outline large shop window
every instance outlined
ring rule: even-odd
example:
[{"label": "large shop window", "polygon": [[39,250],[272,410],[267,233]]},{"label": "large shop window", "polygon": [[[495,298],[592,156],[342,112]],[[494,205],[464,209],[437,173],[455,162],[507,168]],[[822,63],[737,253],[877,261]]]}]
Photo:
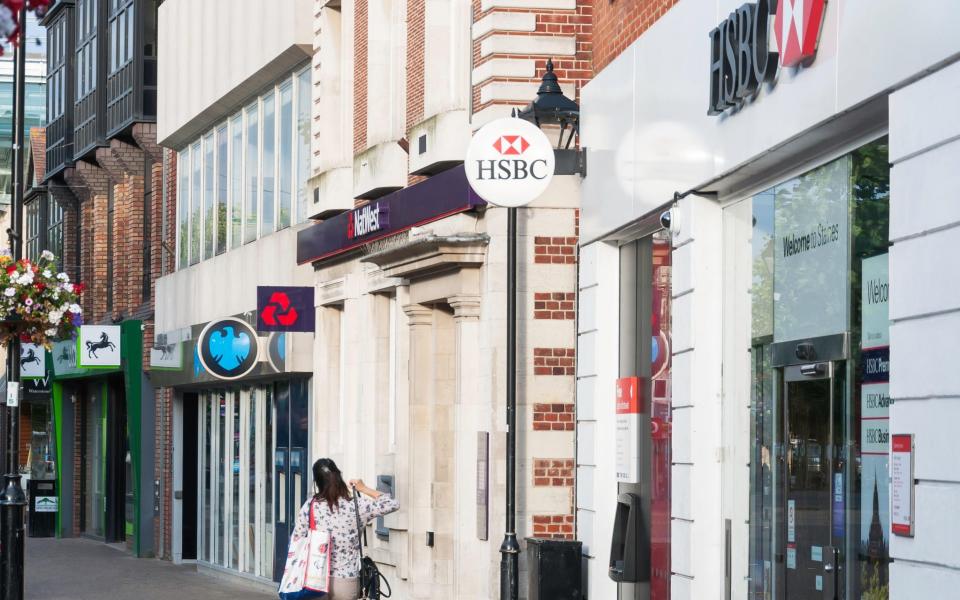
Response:
[{"label": "large shop window", "polygon": [[726,209],[741,225],[739,236],[750,230],[750,267],[742,266],[751,276],[751,318],[740,325],[750,330],[750,380],[749,598],[753,600],[801,600],[826,598],[832,589],[843,600],[879,600],[888,598],[889,553],[888,474],[889,359],[887,254],[889,221],[889,175],[886,137]]},{"label": "large shop window", "polygon": [[274,499],[273,468],[275,463],[276,409],[272,386],[248,386],[199,393],[198,413],[201,456],[199,462],[200,524],[198,528],[199,561],[272,580],[274,573]]},{"label": "large shop window", "polygon": [[281,80],[228,119],[216,125],[179,153],[178,216],[178,266],[183,268],[306,220],[308,197],[306,186],[310,157],[310,112],[311,82],[309,69],[303,69]]}]

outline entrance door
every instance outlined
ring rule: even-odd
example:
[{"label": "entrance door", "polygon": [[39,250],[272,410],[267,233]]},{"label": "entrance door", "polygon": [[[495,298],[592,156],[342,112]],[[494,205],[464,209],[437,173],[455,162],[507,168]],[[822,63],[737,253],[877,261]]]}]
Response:
[{"label": "entrance door", "polygon": [[819,363],[807,365],[786,367],[784,371],[785,437],[786,464],[784,481],[785,491],[785,583],[787,600],[834,600],[836,587],[836,561],[832,541],[832,497],[834,437],[842,432],[834,432],[834,363]]},{"label": "entrance door", "polygon": [[276,528],[273,578],[278,581],[282,575],[287,554],[289,537],[295,522],[299,509],[305,501],[312,484],[311,466],[307,455],[308,437],[308,405],[307,380],[295,380],[276,384],[276,392],[277,446],[275,456],[275,518]]}]

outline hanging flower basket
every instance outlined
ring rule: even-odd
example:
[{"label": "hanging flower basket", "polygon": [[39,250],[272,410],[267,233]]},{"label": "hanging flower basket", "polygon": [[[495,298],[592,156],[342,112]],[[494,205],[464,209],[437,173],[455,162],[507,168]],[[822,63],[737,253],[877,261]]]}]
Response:
[{"label": "hanging flower basket", "polygon": [[22,340],[50,347],[55,339],[69,339],[75,336],[77,329],[82,323],[82,312],[79,302],[84,285],[71,283],[66,273],[57,271],[54,254],[45,250],[36,264],[24,259],[16,261],[7,253],[0,254],[0,343],[5,343],[16,335]]}]

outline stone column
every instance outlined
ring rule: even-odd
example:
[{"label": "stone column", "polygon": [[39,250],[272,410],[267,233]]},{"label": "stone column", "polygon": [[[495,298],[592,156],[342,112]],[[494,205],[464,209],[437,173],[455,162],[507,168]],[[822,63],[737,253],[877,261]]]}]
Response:
[{"label": "stone column", "polygon": [[430,590],[434,582],[434,559],[432,549],[425,545],[426,532],[433,531],[432,506],[433,473],[431,398],[433,394],[433,309],[420,304],[404,305],[404,310],[408,318],[409,344],[408,368],[409,394],[409,445],[407,449],[410,467],[407,503],[409,529],[407,554],[411,599],[430,597]]},{"label": "stone column", "polygon": [[455,532],[453,593],[452,597],[476,600],[489,597],[489,562],[483,551],[482,543],[477,536],[477,523],[478,511],[476,481],[477,447],[478,431],[489,431],[490,417],[490,405],[483,402],[480,377],[480,315],[481,301],[479,295],[457,295],[447,299],[454,312],[456,388],[453,422],[454,434],[452,459],[455,471],[453,494],[453,523]]}]

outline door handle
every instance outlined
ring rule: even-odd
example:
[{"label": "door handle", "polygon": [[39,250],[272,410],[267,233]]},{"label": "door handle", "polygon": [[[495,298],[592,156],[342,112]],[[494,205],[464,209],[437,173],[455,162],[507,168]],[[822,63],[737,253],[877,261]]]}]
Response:
[{"label": "door handle", "polygon": [[824,571],[828,572],[828,573],[833,571],[833,565],[828,563],[824,567]]}]

